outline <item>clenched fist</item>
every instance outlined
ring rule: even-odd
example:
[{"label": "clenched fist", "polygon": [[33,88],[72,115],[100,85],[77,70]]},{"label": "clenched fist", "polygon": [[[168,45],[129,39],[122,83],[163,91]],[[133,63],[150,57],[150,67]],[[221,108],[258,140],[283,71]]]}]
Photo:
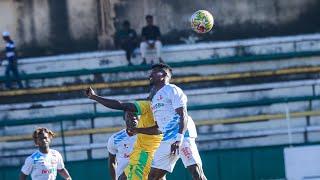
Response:
[{"label": "clenched fist", "polygon": [[86,93],[87,97],[91,99],[92,99],[93,96],[96,96],[96,94],[94,90],[90,87],[88,89],[87,87]]}]

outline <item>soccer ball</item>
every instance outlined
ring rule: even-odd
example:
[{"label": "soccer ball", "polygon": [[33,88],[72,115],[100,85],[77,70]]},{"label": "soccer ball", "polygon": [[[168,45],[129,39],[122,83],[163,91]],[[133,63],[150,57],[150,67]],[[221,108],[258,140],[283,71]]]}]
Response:
[{"label": "soccer ball", "polygon": [[205,33],[209,32],[212,28],[214,24],[214,19],[210,12],[209,12],[205,10],[197,10],[191,17],[191,26],[194,31],[198,33]]}]

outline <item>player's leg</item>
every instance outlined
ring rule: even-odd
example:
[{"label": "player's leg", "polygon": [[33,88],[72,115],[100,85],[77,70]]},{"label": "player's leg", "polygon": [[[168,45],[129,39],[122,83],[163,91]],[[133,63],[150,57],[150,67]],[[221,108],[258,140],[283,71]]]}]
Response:
[{"label": "player's leg", "polygon": [[151,168],[149,175],[148,180],[158,180],[162,179],[161,180],[165,179],[165,178],[167,171],[162,169],[155,168]]},{"label": "player's leg", "polygon": [[193,179],[200,180],[205,180],[207,179],[204,173],[202,166],[202,162],[195,142],[195,138],[184,138],[184,140],[180,149],[180,156],[183,162],[185,167],[187,168],[191,175]]},{"label": "player's leg", "polygon": [[149,175],[149,180],[152,180],[165,179],[165,175],[169,172],[170,173],[172,172],[175,165],[179,157],[178,155],[174,155],[170,154],[171,147],[171,143],[165,142],[161,142],[160,146],[159,147],[155,153],[154,156],[152,163],[151,169]]},{"label": "player's leg", "polygon": [[126,177],[125,173],[123,173],[119,176],[118,180],[127,180],[127,175]]},{"label": "player's leg", "polygon": [[204,174],[203,170],[201,166],[197,164],[193,164],[195,165],[191,165],[187,167],[187,168],[191,175],[193,180],[207,180],[206,176]]}]

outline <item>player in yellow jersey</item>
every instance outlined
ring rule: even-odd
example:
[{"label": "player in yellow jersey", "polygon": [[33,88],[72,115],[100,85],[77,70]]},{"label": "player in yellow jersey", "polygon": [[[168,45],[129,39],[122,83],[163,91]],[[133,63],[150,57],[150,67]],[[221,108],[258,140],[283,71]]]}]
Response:
[{"label": "player in yellow jersey", "polygon": [[109,108],[114,109],[122,110],[128,112],[135,112],[133,113],[128,113],[128,117],[129,117],[134,121],[139,116],[138,120],[138,124],[137,128],[130,129],[137,134],[137,139],[134,145],[133,151],[130,155],[129,165],[126,167],[125,172],[119,179],[138,180],[147,180],[151,168],[151,164],[154,156],[155,151],[157,150],[162,140],[162,135],[158,128],[158,127],[154,120],[152,111],[150,101],[146,100],[142,101],[136,101],[133,103],[126,103],[116,100],[104,98],[97,95],[96,94],[91,87],[87,89],[86,93],[89,98],[94,100]]}]

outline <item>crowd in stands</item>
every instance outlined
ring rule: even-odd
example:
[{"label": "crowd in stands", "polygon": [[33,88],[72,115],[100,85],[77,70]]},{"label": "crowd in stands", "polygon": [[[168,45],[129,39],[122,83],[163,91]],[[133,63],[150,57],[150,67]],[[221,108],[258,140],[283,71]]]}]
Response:
[{"label": "crowd in stands", "polygon": [[[145,18],[146,22],[146,26],[143,27],[141,31],[141,37],[140,48],[142,60],[142,64],[147,65],[146,56],[148,50],[155,50],[156,58],[152,63],[156,63],[156,61],[163,62],[161,55],[162,44],[161,39],[161,35],[160,28],[153,23],[153,16],[147,15]],[[12,88],[12,80],[16,81],[20,89],[22,89],[23,85],[20,78],[18,68],[18,62],[17,55],[14,42],[10,36],[9,32],[6,31],[1,34],[5,43],[5,47],[4,51],[1,51],[0,61],[0,65],[2,65],[5,58],[8,62],[5,72],[5,86],[8,90]],[[139,43],[139,39],[137,34],[135,30],[130,27],[130,22],[126,20],[123,21],[121,29],[118,30],[115,35],[115,44],[117,48],[122,48],[125,52],[127,61],[129,66],[132,66],[131,58],[136,56],[134,52],[137,47]]]},{"label": "crowd in stands", "polygon": [[[163,62],[162,58],[161,57],[161,51],[162,47],[161,36],[160,28],[154,24],[153,20],[153,16],[149,15],[148,14],[145,18],[146,22],[146,26],[143,27],[141,31],[141,37],[140,48],[141,54],[142,60],[143,58],[142,64],[147,64],[146,57],[147,51],[151,49],[151,50],[154,49],[156,53],[156,60],[159,60],[159,62]],[[128,65],[132,65],[131,58],[135,56],[134,51],[138,46],[138,37],[136,31],[130,27],[130,22],[126,20],[125,20],[122,25],[122,29],[118,30],[115,36],[115,42],[116,46],[122,49],[126,52],[126,56],[128,63]]]}]

